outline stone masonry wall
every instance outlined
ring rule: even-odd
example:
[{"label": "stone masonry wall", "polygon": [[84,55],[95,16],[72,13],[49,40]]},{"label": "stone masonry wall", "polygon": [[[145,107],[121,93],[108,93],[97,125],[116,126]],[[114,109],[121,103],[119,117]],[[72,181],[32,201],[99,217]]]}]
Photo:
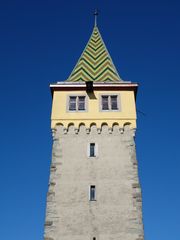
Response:
[{"label": "stone masonry wall", "polygon": [[[134,131],[127,126],[120,130],[118,126],[109,129],[107,125],[103,125],[101,129],[97,129],[95,125],[88,129],[81,125],[79,129],[74,129],[74,125],[65,130],[63,126],[57,126],[54,133],[52,157],[48,194],[47,195],[47,203],[44,240],[93,240],[94,237],[97,240],[144,240],[143,232],[142,213],[141,189],[139,184],[136,154],[134,139]],[[88,147],[90,143],[96,143],[98,151],[96,157],[88,157]],[[89,185],[96,185],[96,201],[89,201]]]}]

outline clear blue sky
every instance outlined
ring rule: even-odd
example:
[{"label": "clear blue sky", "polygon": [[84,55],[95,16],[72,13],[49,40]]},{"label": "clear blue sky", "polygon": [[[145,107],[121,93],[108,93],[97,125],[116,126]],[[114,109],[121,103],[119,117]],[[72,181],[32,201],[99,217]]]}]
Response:
[{"label": "clear blue sky", "polygon": [[140,178],[143,192],[143,212],[146,240],[180,240],[180,114],[179,110],[180,98],[180,4],[179,0],[153,0],[149,1],[137,0],[122,1],[118,0],[96,1],[73,0],[59,1],[20,0],[12,1],[7,1],[0,2],[0,74],[1,92],[0,96],[1,112],[1,134],[0,141],[1,153],[0,182],[1,186],[0,203],[0,240],[42,240],[46,197],[48,183],[52,141],[50,127],[51,97],[48,84],[60,80],[66,80],[82,51],[91,33],[93,25],[93,18],[92,13],[96,7],[100,9],[100,13],[98,21],[99,29],[121,77],[140,84],[137,100],[137,108],[146,115],[138,113],[138,127],[136,139]]}]

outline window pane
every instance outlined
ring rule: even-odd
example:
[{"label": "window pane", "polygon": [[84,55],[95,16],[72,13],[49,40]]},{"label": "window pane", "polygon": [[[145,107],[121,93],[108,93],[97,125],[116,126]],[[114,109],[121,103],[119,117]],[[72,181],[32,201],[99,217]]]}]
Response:
[{"label": "window pane", "polygon": [[69,110],[74,111],[76,110],[76,97],[70,97],[69,100]]},{"label": "window pane", "polygon": [[111,96],[111,109],[113,110],[117,110],[118,109],[117,100],[117,96]]},{"label": "window pane", "polygon": [[78,110],[85,110],[85,96],[79,96],[78,99]]},{"label": "window pane", "polygon": [[95,155],[95,143],[90,143],[90,157],[94,157]]},{"label": "window pane", "polygon": [[108,96],[102,96],[102,110],[109,110],[108,103]]},{"label": "window pane", "polygon": [[90,186],[90,199],[91,201],[95,200],[95,186]]}]

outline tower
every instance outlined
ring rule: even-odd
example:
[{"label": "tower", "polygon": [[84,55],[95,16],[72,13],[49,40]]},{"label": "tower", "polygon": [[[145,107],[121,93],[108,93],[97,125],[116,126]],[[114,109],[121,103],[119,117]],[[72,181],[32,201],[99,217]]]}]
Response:
[{"label": "tower", "polygon": [[104,43],[98,28],[95,23],[92,34],[81,56],[72,72],[67,80],[63,82],[59,82],[50,85],[53,101],[52,105],[51,126],[53,134],[53,139],[52,160],[50,169],[49,190],[48,188],[45,228],[45,240],[143,240],[142,206],[141,195],[141,189],[139,183],[135,144],[134,140],[136,127],[136,109],[135,100],[138,84],[127,81],[123,81],[120,77],[116,69]]}]

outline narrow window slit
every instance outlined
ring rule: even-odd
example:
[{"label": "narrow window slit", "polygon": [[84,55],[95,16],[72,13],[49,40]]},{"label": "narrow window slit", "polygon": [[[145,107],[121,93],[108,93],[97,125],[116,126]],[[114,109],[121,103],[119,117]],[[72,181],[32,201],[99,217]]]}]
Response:
[{"label": "narrow window slit", "polygon": [[95,185],[91,185],[90,188],[90,201],[95,201],[96,199],[96,189]]},{"label": "narrow window slit", "polygon": [[95,157],[95,143],[90,143],[90,157]]}]

